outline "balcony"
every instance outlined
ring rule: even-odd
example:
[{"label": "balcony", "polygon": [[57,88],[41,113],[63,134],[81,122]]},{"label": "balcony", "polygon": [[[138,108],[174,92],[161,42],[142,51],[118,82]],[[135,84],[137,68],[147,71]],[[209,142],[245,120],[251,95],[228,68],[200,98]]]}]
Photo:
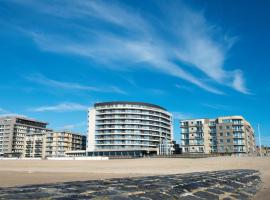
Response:
[{"label": "balcony", "polygon": [[245,145],[244,142],[233,142],[234,145],[236,146],[240,145],[238,146],[244,146]]}]

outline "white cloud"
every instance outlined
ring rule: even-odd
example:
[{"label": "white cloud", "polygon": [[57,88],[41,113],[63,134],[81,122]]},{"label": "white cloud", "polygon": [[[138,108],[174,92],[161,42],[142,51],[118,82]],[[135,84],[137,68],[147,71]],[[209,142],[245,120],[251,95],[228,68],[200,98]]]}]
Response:
[{"label": "white cloud", "polygon": [[174,119],[177,120],[181,120],[194,118],[194,115],[192,114],[179,112],[175,111],[176,112],[172,112],[173,116]]},{"label": "white cloud", "polygon": [[27,117],[25,115],[17,114],[19,113],[14,113],[10,111],[3,108],[0,108],[0,117],[11,116],[16,116]]},{"label": "white cloud", "polygon": [[249,92],[249,91],[245,86],[243,75],[242,71],[240,70],[236,70],[234,73],[234,79],[232,83],[232,86],[237,90],[245,94],[253,94]]},{"label": "white cloud", "polygon": [[98,92],[111,93],[127,94],[126,93],[126,92],[115,86],[99,87],[90,86],[84,85],[78,83],[66,82],[50,79],[40,74],[35,74],[33,75],[27,76],[26,79],[39,84],[51,87],[63,89],[72,90],[81,90]]},{"label": "white cloud", "polygon": [[0,113],[7,113],[8,111],[2,108],[0,108]]},{"label": "white cloud", "polygon": [[[225,86],[230,87],[240,92],[246,94],[250,94],[245,85],[245,80],[242,72],[239,68],[231,71],[226,70],[224,64],[227,57],[227,53],[235,41],[235,37],[231,37],[221,31],[219,27],[208,22],[205,18],[202,12],[195,11],[189,8],[182,3],[167,3],[159,8],[166,14],[157,17],[152,13],[141,12],[124,5],[117,2],[112,3],[92,0],[92,1],[55,1],[53,5],[45,1],[31,1],[31,3],[23,1],[14,1],[34,9],[41,14],[40,18],[45,14],[50,17],[54,17],[72,20],[79,19],[85,22],[89,21],[89,23],[73,23],[65,24],[66,33],[70,32],[75,33],[79,37],[73,37],[68,34],[60,34],[53,30],[42,31],[42,29],[36,31],[32,28],[23,30],[42,50],[60,53],[70,54],[84,57],[96,61],[104,66],[119,70],[132,66],[141,67],[146,67],[154,71],[177,77],[187,81],[205,90],[217,94],[223,94],[225,93],[216,87]],[[104,22],[115,29],[105,29]],[[94,25],[91,21],[95,20],[96,24],[100,23],[100,26]],[[201,73],[193,73],[194,68]],[[112,30],[119,30],[116,33]]]},{"label": "white cloud", "polygon": [[31,109],[30,110],[34,112],[48,112],[52,111],[59,112],[76,111],[88,111],[86,110],[90,107],[88,106],[75,103],[59,103],[61,104],[50,106],[42,106],[37,108]]},{"label": "white cloud", "polygon": [[53,36],[51,37],[47,35],[46,38],[42,35],[35,33],[30,33],[33,37],[34,41],[39,45],[41,49],[49,51],[73,54],[82,56],[90,58],[95,60],[106,65],[110,68],[118,69],[120,68],[113,63],[123,62],[127,65],[137,63],[147,63],[147,68],[177,77],[188,81],[210,92],[218,94],[222,94],[224,93],[215,88],[207,84],[202,81],[170,61],[166,54],[166,49],[162,47],[156,46],[152,42],[146,41],[136,41],[121,39],[116,36],[104,35],[101,32],[99,35],[100,39],[96,40],[96,44],[87,44],[78,42],[70,41],[66,41],[58,42],[62,40],[57,37]]},{"label": "white cloud", "polygon": [[[197,13],[185,7],[184,12],[185,18],[190,20],[184,20],[180,22],[181,29],[178,33],[183,43],[180,49],[176,49],[176,54],[179,59],[190,64],[191,66],[196,68],[203,72],[209,77],[218,83],[232,87],[236,90],[245,94],[248,94],[247,89],[245,85],[245,81],[243,76],[241,70],[238,69],[234,71],[226,71],[224,68],[224,63],[226,59],[227,51],[231,48],[233,44],[236,40],[236,37],[229,37],[228,35],[221,33],[217,30],[218,28],[209,24],[201,13]],[[217,38],[219,39],[214,39],[214,34],[218,34],[221,36]]]},{"label": "white cloud", "polygon": [[202,106],[217,110],[222,109],[222,110],[226,110],[230,109],[228,106],[219,104],[213,104],[203,103],[200,105],[204,105]]},{"label": "white cloud", "polygon": [[190,87],[184,85],[176,84],[175,83],[175,87],[179,89],[188,91],[189,92],[193,92],[193,89]]}]

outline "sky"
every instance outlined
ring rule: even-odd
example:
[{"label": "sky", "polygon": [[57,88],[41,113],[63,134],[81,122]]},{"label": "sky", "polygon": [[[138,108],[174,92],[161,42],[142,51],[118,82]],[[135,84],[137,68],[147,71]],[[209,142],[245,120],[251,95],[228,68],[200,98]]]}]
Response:
[{"label": "sky", "polygon": [[258,143],[257,125],[260,124],[262,144],[270,146],[270,78],[269,57],[270,47],[270,2],[266,0],[251,1],[241,0],[219,0],[215,1],[193,0],[184,1],[168,0],[147,0],[143,1],[129,0],[90,0],[65,0],[39,0],[0,0],[0,111],[0,115],[21,115],[48,122],[50,128],[57,130],[70,130],[86,134],[87,130],[87,109],[97,102],[108,101],[141,101],[161,105],[174,115],[174,138],[180,143],[179,120],[194,118],[212,118],[229,115],[241,115],[249,121],[255,130]]}]

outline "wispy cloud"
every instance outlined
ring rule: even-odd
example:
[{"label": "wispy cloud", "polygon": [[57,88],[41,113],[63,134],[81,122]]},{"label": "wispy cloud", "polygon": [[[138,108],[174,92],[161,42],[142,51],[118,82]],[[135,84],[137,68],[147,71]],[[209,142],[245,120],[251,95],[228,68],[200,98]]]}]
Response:
[{"label": "wispy cloud", "polygon": [[2,114],[3,113],[7,113],[8,111],[2,108],[0,108],[0,113]]},{"label": "wispy cloud", "polygon": [[192,88],[185,85],[176,84],[175,86],[176,88],[190,92],[193,92],[193,89]]},{"label": "wispy cloud", "polygon": [[233,73],[234,78],[232,82],[232,86],[237,90],[242,92],[242,93],[251,95],[254,94],[250,92],[245,86],[245,84],[243,76],[243,72],[240,70],[235,70]]},{"label": "wispy cloud", "polygon": [[201,105],[205,107],[217,110],[222,109],[222,110],[226,110],[230,109],[230,107],[226,105],[217,104],[213,104],[203,103]]},{"label": "wispy cloud", "polygon": [[27,117],[25,116],[27,115],[17,114],[19,113],[14,113],[10,111],[3,108],[0,108],[0,117],[13,116]]},{"label": "wispy cloud", "polygon": [[98,92],[111,93],[127,94],[126,93],[126,92],[115,86],[99,87],[89,86],[77,83],[67,82],[50,79],[40,74],[35,74],[27,76],[25,78],[30,81],[43,85],[56,88],[71,90],[81,90]]},{"label": "wispy cloud", "polygon": [[173,116],[175,120],[181,120],[194,118],[194,115],[192,114],[180,112],[174,111],[176,112],[172,112]]},{"label": "wispy cloud", "polygon": [[89,106],[75,103],[60,103],[60,104],[49,106],[43,106],[35,108],[30,109],[30,111],[37,112],[62,112],[79,111],[88,111],[86,110],[90,107]]},{"label": "wispy cloud", "polygon": [[[50,17],[59,20],[63,19],[63,28],[67,34],[60,34],[52,27],[45,29],[25,28],[21,30],[33,39],[33,40],[42,50],[47,51],[81,56],[92,60],[102,64],[101,66],[109,67],[117,70],[129,67],[145,67],[154,71],[177,77],[193,84],[207,91],[217,94],[224,94],[224,92],[218,87],[223,86],[230,87],[244,94],[250,94],[245,84],[243,73],[240,69],[226,70],[225,62],[227,58],[227,53],[235,42],[236,38],[230,36],[222,31],[220,27],[207,21],[202,12],[194,10],[188,7],[182,2],[169,3],[162,2],[160,8],[162,14],[158,16],[154,13],[144,10],[144,12],[129,7],[121,2],[91,1],[64,1],[57,0],[52,4],[45,1],[28,1],[13,1],[35,10],[35,12],[39,13],[39,17]],[[79,20],[84,23],[73,23]],[[193,73],[195,68],[199,73]],[[70,20],[67,25],[66,18]],[[96,23],[91,23],[94,19]],[[72,37],[75,33],[76,37]]]}]

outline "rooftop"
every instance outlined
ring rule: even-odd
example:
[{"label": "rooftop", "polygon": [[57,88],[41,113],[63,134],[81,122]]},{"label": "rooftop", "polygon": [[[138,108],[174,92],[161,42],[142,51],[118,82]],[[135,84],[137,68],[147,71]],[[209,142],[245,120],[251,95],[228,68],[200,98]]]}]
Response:
[{"label": "rooftop", "polygon": [[14,115],[8,115],[6,116],[1,116],[0,119],[17,119],[21,120],[26,121],[37,123],[43,124],[44,125],[48,125],[48,123],[46,122],[41,121],[34,119],[24,117],[26,116]]},{"label": "rooftop", "polygon": [[160,106],[148,103],[141,102],[137,102],[121,101],[113,101],[111,102],[107,102],[95,103],[94,106],[95,107],[108,105],[123,104],[137,105],[141,105],[146,106],[158,108],[163,110],[167,111],[166,109]]}]

